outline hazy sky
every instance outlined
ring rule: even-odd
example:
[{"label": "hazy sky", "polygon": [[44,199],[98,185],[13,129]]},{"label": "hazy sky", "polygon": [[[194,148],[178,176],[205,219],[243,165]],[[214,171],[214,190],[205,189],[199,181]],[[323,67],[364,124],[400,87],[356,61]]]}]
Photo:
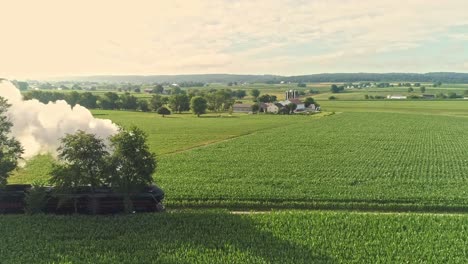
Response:
[{"label": "hazy sky", "polygon": [[290,75],[329,72],[391,72],[468,71],[468,0],[310,0],[292,0],[288,1],[260,0],[201,1],[195,0],[146,1],[92,0],[69,1],[65,0],[3,1],[0,11],[0,76],[12,78],[37,78],[51,76],[101,74],[170,74],[193,73],[226,73],[277,74]]}]

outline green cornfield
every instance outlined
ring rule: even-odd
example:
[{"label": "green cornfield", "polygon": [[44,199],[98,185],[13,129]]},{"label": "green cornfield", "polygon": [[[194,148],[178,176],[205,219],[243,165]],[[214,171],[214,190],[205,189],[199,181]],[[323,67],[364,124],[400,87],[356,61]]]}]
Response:
[{"label": "green cornfield", "polygon": [[165,214],[148,214],[104,217],[39,215],[30,217],[20,216],[1,216],[0,221],[0,247],[1,263],[465,263],[468,259],[468,215],[382,214],[290,211],[259,214],[233,214],[223,211],[205,211],[170,212]]},{"label": "green cornfield", "polygon": [[468,127],[468,118],[456,117],[386,113],[343,113],[316,119],[305,119],[284,127],[267,129],[228,141],[171,155],[161,156],[159,172],[155,176],[156,181],[167,191],[167,205],[206,206],[217,206],[255,208],[263,207],[284,208],[367,208],[372,210],[381,208],[417,210],[468,210]]}]

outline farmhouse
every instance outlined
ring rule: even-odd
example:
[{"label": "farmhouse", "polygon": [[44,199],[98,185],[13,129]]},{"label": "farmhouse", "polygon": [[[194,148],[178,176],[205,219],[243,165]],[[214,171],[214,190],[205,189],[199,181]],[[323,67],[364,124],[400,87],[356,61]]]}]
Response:
[{"label": "farmhouse", "polygon": [[300,99],[296,98],[291,98],[289,99],[284,101],[280,101],[279,104],[281,104],[283,107],[288,105],[292,103],[296,105],[297,106],[295,112],[300,112],[305,110],[305,105]]},{"label": "farmhouse", "polygon": [[287,100],[291,103],[293,103],[297,106],[295,111],[304,111],[305,109],[305,105],[301,100],[297,98],[295,98]]},{"label": "farmhouse", "polygon": [[278,113],[284,106],[282,104],[278,103],[268,103],[267,105],[266,112],[271,113]]},{"label": "farmhouse", "polygon": [[252,105],[248,104],[234,104],[233,107],[233,112],[247,113],[252,111]]}]

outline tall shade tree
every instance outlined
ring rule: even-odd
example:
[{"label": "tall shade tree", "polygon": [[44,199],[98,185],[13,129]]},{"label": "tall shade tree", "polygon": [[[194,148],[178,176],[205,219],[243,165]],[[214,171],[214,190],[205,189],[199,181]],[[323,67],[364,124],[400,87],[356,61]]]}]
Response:
[{"label": "tall shade tree", "polygon": [[23,152],[23,149],[19,141],[18,141],[13,137],[10,136],[10,132],[12,124],[6,115],[7,111],[10,106],[4,98],[0,97],[0,187],[5,185],[10,174],[17,166],[18,160]]},{"label": "tall shade tree", "polygon": [[305,98],[304,103],[305,107],[309,107],[310,105],[315,104],[317,107],[317,104],[314,99],[315,98],[310,97],[306,97],[308,98]]},{"label": "tall shade tree", "polygon": [[260,90],[256,89],[252,89],[250,92],[250,93],[254,98],[255,102],[256,100],[260,94]]},{"label": "tall shade tree", "polygon": [[108,155],[104,141],[93,134],[91,134],[80,130],[73,134],[68,134],[61,139],[61,145],[58,149],[58,158],[60,162],[54,165],[51,175],[52,176],[50,182],[62,190],[68,190],[81,185],[90,185],[92,193],[96,188],[103,185],[106,181],[108,173],[108,168],[106,162],[106,158]]},{"label": "tall shade tree", "polygon": [[[153,95],[150,101],[150,106],[151,110],[155,111],[161,107],[166,103],[161,95],[157,94],[158,95]],[[165,98],[167,98],[166,96]]]},{"label": "tall shade tree", "polygon": [[189,110],[190,105],[190,101],[189,97],[185,94],[175,94],[170,97],[169,102],[171,109],[176,112],[181,113],[182,111],[186,111]]},{"label": "tall shade tree", "polygon": [[155,111],[160,115],[162,115],[162,117],[165,117],[165,115],[170,115],[171,113],[171,111],[166,107],[163,106],[159,108]]},{"label": "tall shade tree", "polygon": [[206,113],[207,105],[207,100],[204,98],[200,96],[196,96],[191,99],[190,107],[193,113],[197,115],[198,117],[202,114]]},{"label": "tall shade tree", "polygon": [[128,130],[122,130],[117,134],[111,138],[111,146],[113,150],[110,160],[112,171],[110,175],[110,181],[113,189],[123,194],[125,210],[128,213],[133,210],[133,204],[131,200],[131,195],[139,191],[144,187],[153,183],[152,176],[156,169],[157,165],[156,157],[154,153],[150,152],[148,145],[146,144],[147,136],[142,130],[136,127],[133,127]]}]

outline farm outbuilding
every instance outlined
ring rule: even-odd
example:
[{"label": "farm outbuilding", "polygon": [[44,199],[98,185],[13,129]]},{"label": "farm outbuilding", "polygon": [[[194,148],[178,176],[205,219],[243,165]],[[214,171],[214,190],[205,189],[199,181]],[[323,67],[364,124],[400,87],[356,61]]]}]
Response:
[{"label": "farm outbuilding", "polygon": [[247,113],[252,111],[252,105],[248,104],[234,104],[233,107],[233,112],[246,113]]}]

